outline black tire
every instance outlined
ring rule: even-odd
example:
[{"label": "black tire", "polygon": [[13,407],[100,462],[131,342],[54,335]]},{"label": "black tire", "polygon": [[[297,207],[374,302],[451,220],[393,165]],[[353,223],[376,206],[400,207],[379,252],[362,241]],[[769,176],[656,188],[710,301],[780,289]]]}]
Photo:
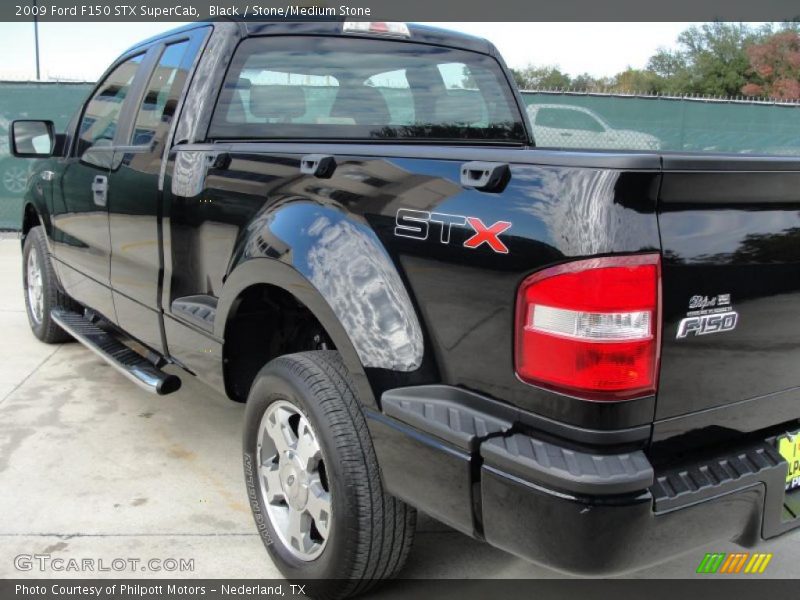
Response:
[{"label": "black tire", "polygon": [[[288,580],[308,582],[308,590],[314,598],[339,599],[362,593],[381,581],[395,576],[405,564],[413,539],[416,523],[416,510],[384,491],[372,441],[351,378],[338,353],[334,351],[314,351],[282,356],[268,363],[256,376],[246,406],[244,436],[244,470],[252,512],[261,537],[274,562]],[[256,447],[261,419],[270,404],[279,400],[288,401],[308,420],[316,434],[326,466],[332,506],[331,526],[327,544],[317,558],[307,561],[296,558],[281,541],[268,517],[257,470]]]},{"label": "black tire", "polygon": [[[80,306],[60,290],[47,248],[44,231],[41,226],[36,226],[29,231],[25,239],[23,247],[23,289],[25,300],[26,311],[31,329],[36,337],[46,343],[62,343],[72,340],[71,336],[58,326],[51,318],[51,311],[56,308],[65,308],[71,310],[80,310]],[[42,297],[42,305],[41,316],[37,319],[32,308],[28,288],[28,262],[30,253],[35,253],[41,273]]]}]

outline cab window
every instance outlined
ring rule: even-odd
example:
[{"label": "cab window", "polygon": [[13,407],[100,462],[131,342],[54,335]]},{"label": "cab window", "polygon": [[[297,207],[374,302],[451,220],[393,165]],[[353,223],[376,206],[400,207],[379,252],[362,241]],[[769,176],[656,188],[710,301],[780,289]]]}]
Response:
[{"label": "cab window", "polygon": [[189,40],[168,45],[165,47],[148,83],[146,92],[136,118],[131,143],[137,146],[148,146],[155,141],[163,141],[174,117],[181,93],[186,83],[188,71],[182,64],[189,45]]},{"label": "cab window", "polygon": [[240,44],[233,59],[213,116],[208,135],[209,139],[376,139],[475,142],[522,144],[526,142],[525,130],[510,87],[498,62],[492,57],[478,53],[417,43],[344,37],[290,37],[248,38]]},{"label": "cab window", "polygon": [[123,104],[128,94],[137,71],[143,60],[144,54],[140,54],[127,60],[115,68],[97,89],[85,109],[78,132],[78,156],[82,156],[85,152],[94,147],[112,146]]}]

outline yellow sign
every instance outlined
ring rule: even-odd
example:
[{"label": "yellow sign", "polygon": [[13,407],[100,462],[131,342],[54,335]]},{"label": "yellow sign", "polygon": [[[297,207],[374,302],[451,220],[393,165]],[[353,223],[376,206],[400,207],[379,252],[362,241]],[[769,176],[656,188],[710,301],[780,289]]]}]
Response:
[{"label": "yellow sign", "polygon": [[790,435],[779,440],[778,450],[781,455],[788,463],[788,469],[786,481],[786,492],[800,486],[800,433],[794,435]]}]

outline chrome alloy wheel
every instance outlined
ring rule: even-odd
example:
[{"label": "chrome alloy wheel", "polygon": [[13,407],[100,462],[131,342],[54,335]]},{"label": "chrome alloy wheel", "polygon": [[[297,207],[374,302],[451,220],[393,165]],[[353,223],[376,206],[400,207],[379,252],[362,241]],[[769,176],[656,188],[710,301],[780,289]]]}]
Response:
[{"label": "chrome alloy wheel", "polygon": [[26,269],[27,297],[30,311],[33,319],[37,325],[42,322],[43,314],[43,285],[41,264],[35,248],[31,248],[28,254]]},{"label": "chrome alloy wheel", "polygon": [[271,524],[286,548],[297,558],[304,561],[311,561],[318,557],[326,546],[330,530],[332,505],[327,473],[317,437],[306,417],[293,405],[287,401],[279,400],[268,406],[260,422],[257,440],[256,456],[261,490]]}]

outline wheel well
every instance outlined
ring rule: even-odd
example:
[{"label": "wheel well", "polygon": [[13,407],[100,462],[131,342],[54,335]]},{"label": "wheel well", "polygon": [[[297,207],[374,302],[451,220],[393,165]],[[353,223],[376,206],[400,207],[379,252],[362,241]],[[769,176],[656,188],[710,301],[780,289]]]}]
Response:
[{"label": "wheel well", "polygon": [[29,231],[34,227],[40,224],[39,214],[31,203],[25,205],[21,232],[23,240]]},{"label": "wheel well", "polygon": [[330,337],[314,314],[290,293],[281,288],[266,284],[251,286],[243,291],[233,303],[225,328],[223,354],[223,363],[226,391],[231,399],[241,402],[245,401],[257,373],[267,362],[281,355],[310,350],[335,349]]}]

